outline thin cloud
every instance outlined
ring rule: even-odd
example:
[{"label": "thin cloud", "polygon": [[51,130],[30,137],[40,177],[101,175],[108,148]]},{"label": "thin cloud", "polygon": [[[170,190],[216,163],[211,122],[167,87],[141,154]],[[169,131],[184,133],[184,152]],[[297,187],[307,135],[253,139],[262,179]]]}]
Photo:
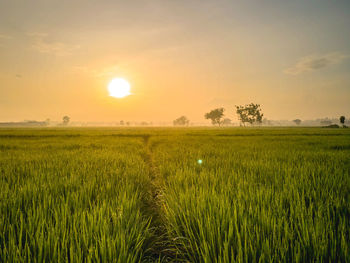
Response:
[{"label": "thin cloud", "polygon": [[344,54],[338,53],[328,53],[330,54],[321,55],[317,56],[315,55],[304,57],[298,60],[298,61],[294,66],[287,68],[284,72],[284,73],[292,75],[296,75],[301,74],[306,72],[315,71],[333,65],[341,63],[341,62],[346,59],[350,57],[349,56]]},{"label": "thin cloud", "polygon": [[31,48],[41,53],[47,53],[52,54],[58,56],[63,56],[72,54],[75,50],[79,48],[79,46],[77,45],[71,45],[61,42],[54,41],[50,39],[50,38],[47,34],[43,33],[28,33],[27,35],[32,38],[32,43]]}]

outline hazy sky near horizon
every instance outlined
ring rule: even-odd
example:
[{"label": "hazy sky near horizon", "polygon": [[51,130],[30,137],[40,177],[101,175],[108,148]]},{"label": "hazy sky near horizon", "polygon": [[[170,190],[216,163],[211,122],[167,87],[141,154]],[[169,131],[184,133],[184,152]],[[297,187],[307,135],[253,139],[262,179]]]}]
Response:
[{"label": "hazy sky near horizon", "polygon": [[[261,104],[263,111],[268,119],[284,119],[350,116],[350,0],[284,0],[171,0],[147,0],[133,1],[97,0],[0,0],[0,121],[18,121],[26,119],[43,120],[47,118],[60,121],[63,115],[69,115],[73,121],[117,121],[121,120],[138,121],[170,121],[182,115],[188,116],[191,120],[204,122],[204,113],[215,107],[226,107],[226,117],[236,120],[234,105],[253,102]],[[132,95],[122,99],[111,98],[108,94],[107,85],[114,77],[122,77],[130,82]]]}]

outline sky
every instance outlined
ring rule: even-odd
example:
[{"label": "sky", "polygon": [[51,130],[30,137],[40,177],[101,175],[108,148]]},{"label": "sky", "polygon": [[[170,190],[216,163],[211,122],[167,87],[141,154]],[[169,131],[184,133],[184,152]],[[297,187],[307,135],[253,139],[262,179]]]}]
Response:
[{"label": "sky", "polygon": [[[235,106],[253,102],[260,104],[265,117],[269,119],[309,119],[327,117],[350,116],[350,1],[346,0],[210,0],[143,0],[137,1],[97,0],[0,0],[0,121],[43,120],[61,120],[64,115],[70,116],[72,121],[171,121],[184,114],[193,122],[205,122],[203,114],[217,107],[225,107],[225,116],[236,121]],[[109,82],[118,76],[129,81],[132,95],[119,99],[109,96],[107,88]]]}]

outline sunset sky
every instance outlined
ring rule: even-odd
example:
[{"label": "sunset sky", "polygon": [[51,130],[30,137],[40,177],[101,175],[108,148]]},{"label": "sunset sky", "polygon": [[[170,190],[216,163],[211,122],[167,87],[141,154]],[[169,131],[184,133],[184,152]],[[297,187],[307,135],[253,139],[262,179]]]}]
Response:
[{"label": "sunset sky", "polygon": [[[226,116],[236,121],[234,105],[259,102],[267,119],[284,119],[350,116],[350,1],[310,0],[243,0],[197,0],[149,0],[137,1],[93,0],[0,0],[0,121],[20,121],[25,119],[46,120],[61,120],[63,115],[69,115],[73,121],[170,121],[184,114],[192,121],[205,122],[203,115],[212,108],[221,106],[226,108]],[[119,99],[108,96],[107,84],[116,76],[130,81],[132,95]]]}]

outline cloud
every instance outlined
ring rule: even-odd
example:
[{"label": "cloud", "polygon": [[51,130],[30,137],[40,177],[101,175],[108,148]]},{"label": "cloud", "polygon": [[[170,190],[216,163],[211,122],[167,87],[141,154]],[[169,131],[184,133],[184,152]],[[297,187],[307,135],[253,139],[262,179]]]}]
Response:
[{"label": "cloud", "polygon": [[71,45],[61,42],[55,41],[50,38],[48,34],[42,33],[28,33],[27,35],[32,38],[32,43],[31,47],[35,50],[41,53],[47,53],[52,54],[58,56],[63,56],[72,54],[76,49],[80,49],[78,45]]},{"label": "cloud", "polygon": [[315,56],[317,55],[312,55],[299,59],[295,65],[290,67],[285,70],[284,69],[284,73],[292,75],[297,75],[306,72],[315,71],[329,66],[332,65],[341,63],[341,62],[346,59],[350,57],[349,56],[344,54],[338,53],[328,53],[330,54],[321,55]]}]

